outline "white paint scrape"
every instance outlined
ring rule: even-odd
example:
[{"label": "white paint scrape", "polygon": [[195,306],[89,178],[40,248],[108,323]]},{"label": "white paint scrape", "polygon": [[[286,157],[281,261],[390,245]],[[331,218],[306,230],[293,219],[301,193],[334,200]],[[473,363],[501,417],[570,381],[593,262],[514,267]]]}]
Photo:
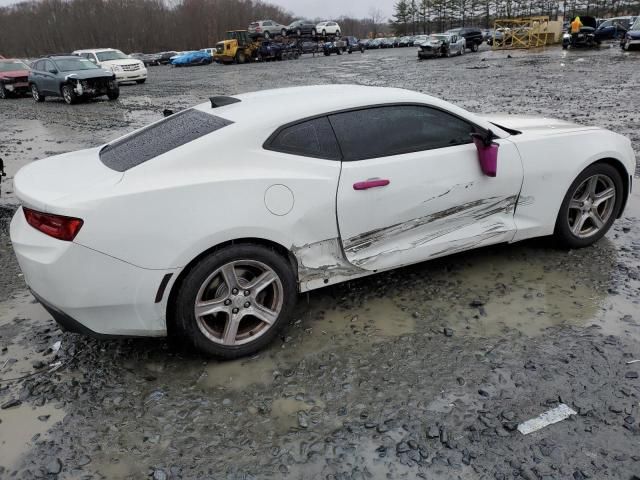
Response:
[{"label": "white paint scrape", "polygon": [[537,417],[524,422],[517,427],[518,431],[524,435],[537,431],[549,425],[557,423],[569,417],[578,413],[565,404],[560,404],[559,406],[545,412]]}]

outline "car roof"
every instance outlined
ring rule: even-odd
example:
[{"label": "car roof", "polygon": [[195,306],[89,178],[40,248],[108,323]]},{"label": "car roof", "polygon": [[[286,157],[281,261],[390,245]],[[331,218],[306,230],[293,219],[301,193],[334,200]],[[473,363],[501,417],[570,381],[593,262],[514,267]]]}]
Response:
[{"label": "car roof", "polygon": [[119,50],[118,49],[112,48],[101,48],[99,49],[90,49],[76,50],[73,52],[82,53],[97,53],[107,51]]},{"label": "car roof", "polygon": [[[436,105],[445,102],[414,91],[396,88],[349,85],[320,85],[314,86],[281,88],[242,94],[232,96],[241,101],[228,105],[212,109],[210,103],[201,104],[194,108],[248,126],[276,127],[295,121],[340,110],[386,104],[401,103],[430,103]],[[255,115],[258,111],[270,111],[269,116]]]},{"label": "car roof", "polygon": [[75,55],[55,55],[51,56],[45,57],[39,59],[38,61],[41,60],[47,60],[45,59],[54,60],[75,59],[77,60],[79,57]]}]

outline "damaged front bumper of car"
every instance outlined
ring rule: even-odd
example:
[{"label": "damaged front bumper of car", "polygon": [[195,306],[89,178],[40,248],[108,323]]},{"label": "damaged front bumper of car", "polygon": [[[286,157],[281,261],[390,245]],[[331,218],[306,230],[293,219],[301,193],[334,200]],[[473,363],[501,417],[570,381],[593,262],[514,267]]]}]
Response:
[{"label": "damaged front bumper of car", "polygon": [[116,77],[101,77],[84,79],[76,78],[70,75],[66,80],[74,83],[74,92],[81,97],[95,97],[105,95],[109,92],[118,88]]}]

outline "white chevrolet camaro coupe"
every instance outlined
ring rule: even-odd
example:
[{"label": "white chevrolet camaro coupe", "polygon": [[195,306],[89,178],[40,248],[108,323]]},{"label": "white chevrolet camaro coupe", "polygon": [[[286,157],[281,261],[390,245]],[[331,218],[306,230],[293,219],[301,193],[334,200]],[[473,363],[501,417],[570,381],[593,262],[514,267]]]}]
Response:
[{"label": "white chevrolet camaro coupe", "polygon": [[22,203],[11,223],[11,239],[27,283],[44,308],[67,330],[110,336],[144,336],[181,335],[204,353],[229,358],[250,354],[267,345],[291,316],[298,293],[481,246],[553,234],[565,247],[584,247],[600,239],[622,212],[631,188],[635,157],[629,139],[607,130],[543,118],[473,114],[444,101],[420,93],[399,89],[339,85],[281,89],[218,98],[175,114],[100,147],[52,157],[26,166],[15,176],[15,190]]}]

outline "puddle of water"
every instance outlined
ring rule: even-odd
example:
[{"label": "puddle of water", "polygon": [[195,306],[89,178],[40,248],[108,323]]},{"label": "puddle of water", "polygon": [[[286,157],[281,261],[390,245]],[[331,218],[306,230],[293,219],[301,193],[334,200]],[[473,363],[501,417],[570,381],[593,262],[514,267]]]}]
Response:
[{"label": "puddle of water", "polygon": [[24,404],[16,407],[0,411],[0,465],[10,468],[16,464],[22,454],[28,451],[34,437],[39,434],[41,438],[45,437],[48,430],[56,423],[62,420],[65,412],[47,405],[33,408]]},{"label": "puddle of water", "polygon": [[269,385],[273,380],[273,373],[277,368],[276,362],[270,356],[262,355],[256,358],[236,360],[232,361],[216,363],[206,366],[202,375],[199,380],[199,384],[206,387],[227,387],[234,390],[240,390],[251,385],[256,384]]}]

